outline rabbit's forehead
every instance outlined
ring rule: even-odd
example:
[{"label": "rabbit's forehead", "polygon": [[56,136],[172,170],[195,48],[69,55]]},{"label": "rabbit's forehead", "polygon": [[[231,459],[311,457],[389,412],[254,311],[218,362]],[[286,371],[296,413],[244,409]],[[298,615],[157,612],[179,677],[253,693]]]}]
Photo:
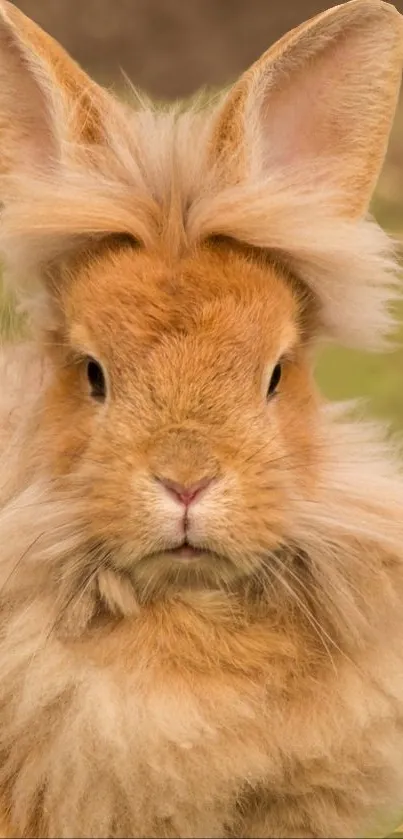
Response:
[{"label": "rabbit's forehead", "polygon": [[128,354],[145,351],[164,340],[199,336],[215,343],[231,341],[245,347],[250,346],[264,350],[272,348],[274,353],[296,340],[298,335],[299,302],[293,289],[272,267],[259,265],[242,256],[204,250],[175,261],[143,253],[125,252],[92,264],[76,277],[64,299],[71,341],[80,346],[88,343],[107,357],[118,345],[120,358],[125,348]]}]

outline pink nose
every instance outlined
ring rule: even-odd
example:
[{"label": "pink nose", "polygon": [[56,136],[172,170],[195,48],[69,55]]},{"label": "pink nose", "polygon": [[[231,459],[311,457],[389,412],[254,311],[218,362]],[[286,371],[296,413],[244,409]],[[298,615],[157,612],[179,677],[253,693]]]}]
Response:
[{"label": "pink nose", "polygon": [[210,477],[205,477],[198,481],[192,484],[187,486],[165,477],[157,477],[158,481],[164,486],[167,491],[187,507],[210,485],[213,479]]}]

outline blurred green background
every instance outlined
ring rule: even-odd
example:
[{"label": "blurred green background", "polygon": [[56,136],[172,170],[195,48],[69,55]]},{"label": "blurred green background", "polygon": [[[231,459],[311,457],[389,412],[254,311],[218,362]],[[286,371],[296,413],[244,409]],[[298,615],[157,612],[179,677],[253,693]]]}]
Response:
[{"label": "blurred green background", "polygon": [[[324,0],[289,0],[285,4],[272,0],[194,0],[56,0],[17,0],[16,4],[59,40],[82,65],[99,80],[118,89],[122,86],[122,70],[137,85],[159,99],[172,99],[187,96],[204,84],[216,88],[231,81],[275,40],[292,27],[335,3]],[[330,399],[343,399],[357,396],[368,397],[368,410],[377,415],[389,418],[395,428],[403,428],[403,347],[381,356],[328,348],[318,358],[317,377],[323,391]],[[403,100],[402,96],[386,162],[373,203],[373,211],[379,222],[403,243]],[[12,314],[3,308],[0,320],[3,331],[11,332],[13,323]],[[397,336],[403,344],[403,309]],[[395,4],[403,13],[403,0],[395,0]]]}]

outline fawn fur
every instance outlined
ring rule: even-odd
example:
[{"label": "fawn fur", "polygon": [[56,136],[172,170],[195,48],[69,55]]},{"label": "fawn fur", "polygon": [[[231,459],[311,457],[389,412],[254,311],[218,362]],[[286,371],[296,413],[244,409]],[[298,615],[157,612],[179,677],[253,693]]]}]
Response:
[{"label": "fawn fur", "polygon": [[[0,0],[0,244],[7,286],[18,300],[29,327],[25,340],[4,345],[0,356],[0,801],[4,837],[350,837],[369,832],[403,802],[403,479],[396,448],[374,424],[354,420],[344,408],[328,406],[317,393],[312,373],[315,348],[322,338],[377,349],[393,324],[389,306],[398,293],[398,268],[393,244],[366,212],[383,161],[398,96],[403,58],[403,19],[391,5],[375,0],[353,0],[323,13],[282,38],[228,90],[209,103],[157,109],[139,97],[128,106],[92,82],[64,51],[13,5]],[[186,512],[162,483],[168,480],[186,487],[207,479],[210,484]],[[88,382],[88,357],[103,368],[104,393],[95,399]],[[282,375],[276,391],[267,398],[270,379],[279,363]],[[179,553],[185,534],[191,556]]]}]

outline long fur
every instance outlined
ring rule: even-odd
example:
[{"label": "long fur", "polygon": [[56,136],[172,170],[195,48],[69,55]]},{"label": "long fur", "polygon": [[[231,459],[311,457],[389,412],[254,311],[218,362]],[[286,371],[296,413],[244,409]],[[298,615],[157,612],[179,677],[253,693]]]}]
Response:
[{"label": "long fur", "polygon": [[398,272],[394,242],[370,219],[348,221],[336,211],[341,198],[328,176],[323,186],[312,189],[312,180],[319,177],[320,164],[301,169],[289,167],[265,177],[260,172],[237,185],[222,185],[216,167],[210,164],[209,143],[216,114],[191,108],[187,111],[161,113],[152,109],[128,116],[108,135],[105,148],[96,151],[70,145],[66,162],[56,167],[53,174],[13,177],[3,180],[3,191],[12,193],[3,216],[1,242],[13,286],[28,277],[30,289],[36,271],[42,272],[48,264],[109,233],[127,233],[138,239],[141,244],[152,249],[165,248],[174,255],[214,235],[225,235],[270,252],[284,261],[320,301],[324,333],[343,343],[379,350],[393,323],[389,306],[398,293]]},{"label": "long fur", "polygon": [[[403,591],[401,494],[401,478],[369,427],[364,443],[365,426],[330,422],[333,444],[324,463],[317,500],[294,498],[289,514],[291,523],[283,553],[270,557],[255,592],[177,593],[172,602],[157,602],[147,611],[139,611],[133,599],[117,603],[107,582],[102,598],[95,580],[103,561],[83,540],[82,529],[87,514],[85,502],[56,495],[49,482],[28,487],[3,506],[0,521],[2,540],[2,620],[0,706],[2,711],[0,784],[4,792],[12,788],[14,796],[3,803],[19,833],[25,835],[213,835],[263,835],[260,830],[276,835],[343,835],[377,827],[378,812],[396,806],[401,796],[403,735],[401,638],[399,631]],[[263,780],[285,800],[280,818],[274,805],[256,826],[253,805],[255,784]],[[106,596],[115,613],[127,621],[105,619]],[[234,797],[244,802],[236,816],[231,804]],[[326,806],[329,795],[336,805]]]},{"label": "long fur", "polygon": [[[385,820],[391,825],[403,799],[403,481],[400,448],[377,426],[350,418],[349,408],[323,405],[312,382],[312,353],[323,336],[366,347],[377,347],[393,323],[388,310],[397,292],[398,267],[393,244],[374,222],[348,213],[335,157],[262,169],[261,111],[248,121],[249,167],[239,176],[239,143],[232,119],[276,67],[288,79],[280,58],[307,31],[310,60],[315,40],[304,27],[242,81],[240,88],[205,107],[129,110],[85,80],[69,59],[10,7],[0,5],[0,82],[8,72],[17,92],[25,93],[24,72],[29,72],[28,98],[20,109],[30,125],[38,103],[49,127],[58,124],[45,166],[31,147],[28,163],[3,166],[0,242],[9,281],[33,325],[31,342],[5,346],[0,357],[0,801],[6,836],[47,837],[311,837],[372,835]],[[378,82],[387,85],[381,104],[395,100],[399,56],[389,74],[383,68],[386,37],[375,54],[378,24],[392,14],[376,1],[358,0],[320,18],[318,28],[333,20],[323,47],[352,14],[354,37],[371,30],[361,52],[380,68]],[[186,530],[199,552],[196,565],[175,562],[171,552],[180,544],[178,506],[160,487],[166,476],[186,485],[207,476],[212,482],[190,512]],[[109,396],[102,404],[91,399],[85,372],[88,355],[103,360]],[[366,199],[380,163],[389,114],[378,149],[376,112],[372,155],[359,203]],[[265,402],[270,375],[280,360],[284,368],[278,394]],[[14,144],[26,150],[25,123]],[[396,22],[388,32],[394,45],[402,27]],[[7,111],[0,86],[0,116]]]}]

